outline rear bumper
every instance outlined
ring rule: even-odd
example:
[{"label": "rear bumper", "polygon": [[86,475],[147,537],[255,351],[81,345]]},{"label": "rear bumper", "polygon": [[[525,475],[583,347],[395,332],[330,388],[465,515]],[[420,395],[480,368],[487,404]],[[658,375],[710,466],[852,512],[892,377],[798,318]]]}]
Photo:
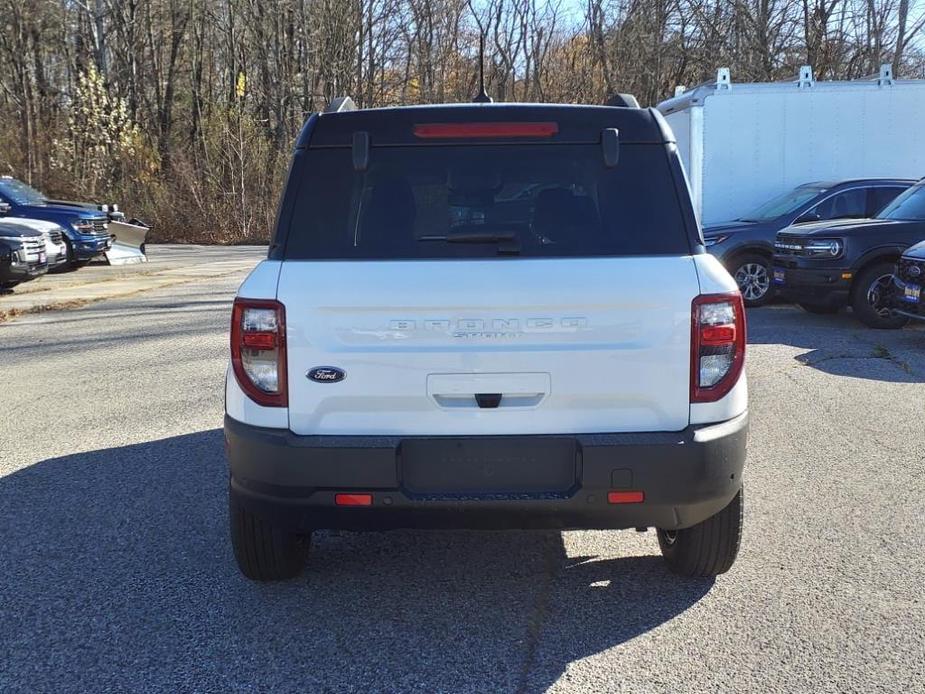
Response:
[{"label": "rear bumper", "polygon": [[[254,427],[226,417],[224,431],[231,472],[231,493],[250,511],[285,527],[302,529],[481,528],[624,528],[648,526],[670,529],[688,527],[710,517],[726,506],[742,486],[748,424],[747,412],[727,422],[664,433],[583,434],[570,437],[470,437],[505,448],[518,440],[573,439],[576,445],[574,484],[566,491],[493,492],[490,488],[491,471],[486,471],[487,486],[478,491],[419,494],[409,487],[401,445],[414,439],[406,437],[348,436],[298,436],[287,430]],[[335,506],[335,493],[372,493],[372,506]],[[608,504],[608,491],[639,490],[645,494],[643,503]],[[521,465],[528,479],[530,460],[491,459],[485,467],[502,464]],[[441,441],[451,448],[460,438],[428,437],[428,446],[439,451]]]},{"label": "rear bumper", "polygon": [[782,262],[775,256],[774,271],[783,270],[785,274],[784,284],[775,284],[780,295],[794,302],[828,306],[839,306],[849,303],[851,284],[851,279],[842,279],[842,274],[851,273],[850,268],[836,268],[814,269],[795,267],[794,261]]}]

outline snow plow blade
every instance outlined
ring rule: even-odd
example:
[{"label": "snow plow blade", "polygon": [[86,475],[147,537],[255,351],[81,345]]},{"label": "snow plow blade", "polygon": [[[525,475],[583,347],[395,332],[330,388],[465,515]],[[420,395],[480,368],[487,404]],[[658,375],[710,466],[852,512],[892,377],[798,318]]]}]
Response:
[{"label": "snow plow blade", "polygon": [[145,240],[149,228],[143,225],[111,220],[107,226],[112,238],[112,245],[105,253],[106,259],[110,265],[121,265],[147,262],[145,251]]}]

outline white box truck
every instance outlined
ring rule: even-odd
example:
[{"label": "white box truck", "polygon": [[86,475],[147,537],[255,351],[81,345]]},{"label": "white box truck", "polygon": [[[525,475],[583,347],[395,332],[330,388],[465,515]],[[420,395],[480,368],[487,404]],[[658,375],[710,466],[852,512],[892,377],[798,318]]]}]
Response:
[{"label": "white box truck", "polygon": [[693,202],[704,226],[742,217],[777,195],[809,182],[878,178],[920,178],[925,176],[925,80],[894,80],[890,66],[885,65],[877,77],[865,80],[823,82],[814,80],[811,68],[804,65],[796,82],[770,83],[732,83],[729,68],[719,68],[716,80],[686,91],[679,87],[675,97],[657,105],[674,131],[689,179]]}]

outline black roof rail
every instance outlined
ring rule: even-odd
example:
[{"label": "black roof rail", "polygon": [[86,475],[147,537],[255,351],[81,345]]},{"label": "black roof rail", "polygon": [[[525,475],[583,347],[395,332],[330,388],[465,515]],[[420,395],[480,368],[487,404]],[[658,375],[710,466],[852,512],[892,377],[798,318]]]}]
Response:
[{"label": "black roof rail", "polygon": [[353,111],[357,110],[357,106],[350,96],[343,96],[334,98],[325,109],[323,113],[332,113],[349,111]]},{"label": "black roof rail", "polygon": [[606,103],[607,106],[634,108],[640,108],[640,104],[633,94],[626,93],[618,93],[610,98]]}]

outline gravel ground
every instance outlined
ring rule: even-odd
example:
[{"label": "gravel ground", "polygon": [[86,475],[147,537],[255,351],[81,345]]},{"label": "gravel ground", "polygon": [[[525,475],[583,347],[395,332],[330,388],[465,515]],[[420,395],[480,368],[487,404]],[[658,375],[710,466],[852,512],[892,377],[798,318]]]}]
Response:
[{"label": "gravel ground", "polygon": [[228,547],[221,423],[228,307],[241,274],[185,283],[68,312],[52,312],[0,325],[0,363],[7,415],[0,420],[0,691],[110,691],[645,691],[925,692],[925,535],[921,531],[925,501],[925,329],[879,332],[863,329],[847,314],[825,318],[780,305],[750,312],[751,431],[745,536],[739,560],[731,572],[714,581],[678,579],[665,572],[653,532],[411,532],[319,534],[305,577],[285,584],[255,585],[238,576]]}]

